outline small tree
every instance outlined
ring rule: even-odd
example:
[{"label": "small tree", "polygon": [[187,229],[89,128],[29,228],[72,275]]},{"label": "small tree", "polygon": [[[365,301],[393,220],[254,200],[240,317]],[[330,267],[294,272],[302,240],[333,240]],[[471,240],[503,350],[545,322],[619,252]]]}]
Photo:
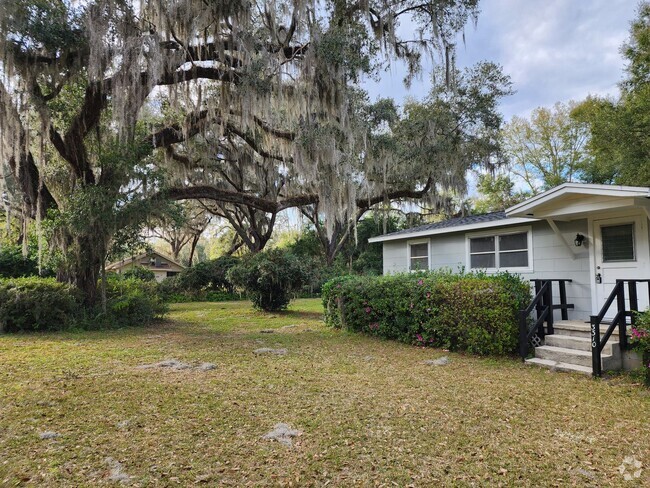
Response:
[{"label": "small tree", "polygon": [[279,249],[275,249],[256,254],[248,257],[228,272],[229,279],[234,285],[245,289],[255,307],[265,311],[276,311],[285,309],[290,301],[291,292],[300,288],[306,279],[305,272],[296,257]]}]

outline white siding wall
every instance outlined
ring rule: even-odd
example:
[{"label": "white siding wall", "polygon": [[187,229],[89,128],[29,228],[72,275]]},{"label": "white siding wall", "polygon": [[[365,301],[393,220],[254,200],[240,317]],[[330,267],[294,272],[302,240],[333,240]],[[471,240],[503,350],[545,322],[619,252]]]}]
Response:
[{"label": "white siding wall", "polygon": [[[558,227],[569,245],[578,252],[575,258],[554,233],[546,222],[537,222],[532,224],[533,240],[533,271],[520,274],[526,279],[572,279],[573,283],[567,283],[567,302],[575,304],[575,309],[569,312],[569,319],[588,320],[591,310],[590,285],[591,273],[589,259],[589,239],[585,240],[582,247],[577,248],[572,244],[577,232],[587,236],[588,224],[586,219],[569,222],[557,222]],[[465,232],[431,236],[431,269],[447,268],[456,271],[464,267],[468,269]],[[383,242],[383,262],[384,274],[388,274],[408,271],[407,254],[407,240]],[[556,304],[560,302],[556,284],[554,284]],[[506,231],[507,227],[495,228],[495,232]],[[561,316],[556,310],[556,320]]]},{"label": "white siding wall", "polygon": [[406,240],[400,240],[398,241],[388,241],[383,243],[383,274],[386,275],[408,271],[407,258],[408,257]]}]

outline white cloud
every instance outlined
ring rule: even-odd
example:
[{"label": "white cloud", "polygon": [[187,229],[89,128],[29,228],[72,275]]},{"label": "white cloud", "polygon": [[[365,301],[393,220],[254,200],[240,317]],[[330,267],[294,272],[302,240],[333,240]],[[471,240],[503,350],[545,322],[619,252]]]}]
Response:
[{"label": "white cloud", "polygon": [[[618,92],[617,83],[622,79],[624,63],[619,49],[628,36],[630,22],[634,18],[637,3],[633,0],[482,0],[477,29],[469,26],[465,33],[466,45],[459,44],[458,65],[469,65],[483,59],[498,62],[512,78],[517,93],[503,103],[502,109],[507,118],[514,114],[525,115],[538,106],[549,106],[558,101],[579,100],[590,94],[614,95]],[[386,74],[379,83],[368,83],[372,95],[392,96],[398,100],[403,100],[405,96],[421,97],[428,89],[428,76],[418,82],[408,91],[402,86],[403,68],[396,65],[391,76]]]}]

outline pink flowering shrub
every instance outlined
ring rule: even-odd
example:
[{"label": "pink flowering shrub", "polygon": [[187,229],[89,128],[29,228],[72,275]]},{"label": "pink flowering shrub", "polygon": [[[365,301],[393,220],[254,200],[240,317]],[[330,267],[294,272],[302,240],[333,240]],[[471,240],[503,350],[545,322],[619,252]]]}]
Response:
[{"label": "pink flowering shrub", "polygon": [[420,346],[430,346],[461,350],[483,355],[508,354],[515,350],[518,340],[517,311],[526,306],[530,300],[529,284],[512,275],[453,274],[449,272],[430,272],[413,274],[402,274],[380,277],[351,277],[337,278],[324,285],[322,294],[326,323],[331,326],[374,335],[382,338],[397,340]]},{"label": "pink flowering shrub", "polygon": [[647,386],[650,386],[650,310],[637,314],[635,318],[635,326],[631,328],[631,337],[630,342],[633,347],[638,350],[642,357],[642,374],[644,381]]}]

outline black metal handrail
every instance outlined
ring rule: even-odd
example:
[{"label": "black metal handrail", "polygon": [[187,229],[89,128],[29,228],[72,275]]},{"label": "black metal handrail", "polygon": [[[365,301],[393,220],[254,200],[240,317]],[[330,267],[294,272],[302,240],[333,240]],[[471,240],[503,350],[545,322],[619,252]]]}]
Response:
[{"label": "black metal handrail", "polygon": [[[635,314],[638,310],[637,283],[648,283],[648,294],[650,300],[650,279],[644,279],[642,280],[617,280],[615,285],[600,311],[597,315],[590,316],[591,334],[592,366],[592,372],[593,376],[600,377],[602,374],[602,351],[616,328],[619,327],[619,342],[621,351],[628,349],[627,338],[627,317],[631,317],[631,324],[633,325],[635,321]],[[601,339],[600,334],[600,326],[609,310],[613,304],[615,299],[617,304],[617,313],[611,321],[607,330]],[[630,304],[629,310],[626,309],[625,302],[625,283],[628,283],[629,304]]]},{"label": "black metal handrail", "polygon": [[[568,309],[574,308],[574,304],[566,304],[566,283],[573,281],[570,279],[534,279],[535,287],[535,296],[527,308],[519,312],[519,353],[523,360],[528,356],[529,347],[529,343],[533,336],[537,335],[539,339],[543,339],[545,335],[550,335],[554,334],[554,326],[553,311],[558,309],[561,310],[563,320],[568,320]],[[560,304],[553,305],[552,282],[559,282]],[[528,327],[529,317],[534,309],[536,312],[536,319],[532,327]],[[544,328],[544,323],[546,323],[546,331]]]}]

